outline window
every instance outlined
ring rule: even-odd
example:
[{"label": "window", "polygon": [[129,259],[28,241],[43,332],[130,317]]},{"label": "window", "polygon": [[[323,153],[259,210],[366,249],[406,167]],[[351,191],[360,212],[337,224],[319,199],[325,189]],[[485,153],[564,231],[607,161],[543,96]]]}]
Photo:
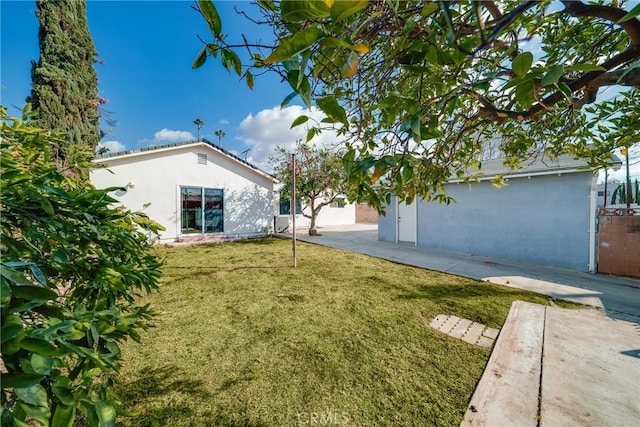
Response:
[{"label": "window", "polygon": [[204,197],[205,203],[204,215],[205,219],[204,223],[205,233],[223,232],[223,189],[204,189]]},{"label": "window", "polygon": [[224,201],[222,189],[213,189],[197,187],[181,187],[181,234],[204,233],[216,233],[224,231]]},{"label": "window", "polygon": [[[290,215],[291,213],[291,200],[281,199],[280,204],[280,215]],[[296,214],[299,214],[298,215],[302,213],[301,205],[301,201],[300,199],[296,199]]]},{"label": "window", "polygon": [[207,155],[205,154],[198,153],[197,156],[197,163],[202,165],[206,165],[207,163]]},{"label": "window", "polygon": [[346,206],[346,202],[345,198],[341,197],[337,197],[329,206],[332,208],[343,208]]}]

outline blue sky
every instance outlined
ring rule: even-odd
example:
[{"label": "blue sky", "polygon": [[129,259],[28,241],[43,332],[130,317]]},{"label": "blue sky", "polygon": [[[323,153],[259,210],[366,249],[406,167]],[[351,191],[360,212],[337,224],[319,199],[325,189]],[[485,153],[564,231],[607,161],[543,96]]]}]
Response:
[{"label": "blue sky", "polygon": [[[201,69],[193,70],[191,64],[202,46],[197,35],[211,41],[209,29],[202,17],[192,9],[193,1],[91,1],[87,3],[88,24],[100,59],[105,64],[96,64],[100,95],[110,101],[104,107],[118,124],[114,127],[102,126],[108,132],[103,141],[114,151],[182,141],[195,137],[197,133],[193,120],[200,117],[205,123],[200,135],[216,142],[215,130],[222,129],[226,134],[222,141],[222,146],[238,154],[249,149],[246,159],[264,167],[274,145],[290,145],[303,136],[304,129],[289,130],[290,123],[303,112],[300,99],[292,101],[291,107],[281,111],[278,107],[291,90],[288,84],[271,75],[257,77],[253,91],[234,74],[229,74],[217,61],[210,59]],[[2,1],[0,5],[1,21],[1,80],[0,99],[12,115],[18,116],[31,89],[30,62],[38,59],[38,22],[35,16],[35,1]],[[230,35],[230,41],[240,41],[240,34],[244,32],[250,40],[270,41],[270,30],[251,23],[234,12],[234,7],[250,12],[255,6],[247,2],[216,1],[223,23],[223,32]]]},{"label": "blue sky", "polygon": [[[88,0],[87,7],[89,28],[102,64],[96,64],[100,94],[109,101],[104,107],[118,124],[114,127],[102,126],[107,133],[102,142],[113,152],[194,139],[197,133],[193,120],[200,117],[205,123],[200,135],[217,143],[216,129],[224,129],[223,147],[239,155],[248,150],[246,160],[268,170],[268,159],[276,145],[293,146],[296,140],[306,138],[304,126],[290,129],[291,122],[301,114],[317,117],[318,111],[305,111],[298,97],[283,111],[279,106],[284,97],[291,92],[289,85],[272,75],[258,76],[252,91],[234,74],[230,74],[215,60],[210,58],[201,69],[191,70],[191,64],[202,46],[197,35],[211,41],[209,29],[200,15],[192,9],[193,1],[106,1]],[[0,100],[14,117],[19,115],[31,88],[30,62],[38,59],[38,22],[35,16],[35,0],[18,1],[2,0],[0,4],[1,33]],[[250,41],[259,40],[268,44],[271,40],[269,28],[257,26],[235,12],[234,7],[256,16],[255,6],[246,1],[215,1],[223,21],[223,33],[228,34],[231,42],[241,42],[240,34],[245,33]],[[640,176],[639,151],[634,149],[632,172],[633,177]],[[331,141],[335,136],[324,132],[319,143]],[[623,171],[611,172],[614,177],[621,179]]]}]

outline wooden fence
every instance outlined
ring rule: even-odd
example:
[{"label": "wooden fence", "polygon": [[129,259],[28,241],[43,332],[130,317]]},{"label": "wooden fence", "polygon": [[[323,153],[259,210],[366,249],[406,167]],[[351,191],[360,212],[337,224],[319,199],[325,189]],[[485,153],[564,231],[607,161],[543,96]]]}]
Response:
[{"label": "wooden fence", "polygon": [[599,212],[598,243],[598,272],[602,273],[640,278],[640,208],[601,208]]}]

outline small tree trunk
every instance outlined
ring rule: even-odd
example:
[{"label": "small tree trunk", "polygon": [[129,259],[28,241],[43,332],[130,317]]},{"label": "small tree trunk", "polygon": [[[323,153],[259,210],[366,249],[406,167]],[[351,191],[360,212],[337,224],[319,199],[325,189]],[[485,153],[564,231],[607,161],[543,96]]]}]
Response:
[{"label": "small tree trunk", "polygon": [[316,225],[316,220],[318,212],[317,212],[314,210],[312,210],[311,219],[310,217],[309,235],[315,235],[317,234]]},{"label": "small tree trunk", "polygon": [[315,200],[312,199],[310,206],[311,213],[310,217],[309,234],[313,236],[317,235],[316,226],[316,220],[320,209],[316,208],[315,204]]}]

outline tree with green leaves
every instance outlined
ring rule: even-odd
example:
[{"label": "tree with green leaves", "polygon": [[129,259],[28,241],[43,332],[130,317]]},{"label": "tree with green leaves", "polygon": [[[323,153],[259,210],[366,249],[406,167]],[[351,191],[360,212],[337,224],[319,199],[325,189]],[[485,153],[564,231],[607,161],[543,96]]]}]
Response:
[{"label": "tree with green leaves", "polygon": [[196,125],[197,129],[197,140],[200,141],[200,133],[201,129],[204,125],[205,124],[204,121],[198,118],[196,119],[195,119],[193,123]]},{"label": "tree with green leaves", "polygon": [[[318,216],[323,208],[335,202],[340,197],[345,195],[348,188],[340,158],[335,152],[324,148],[318,148],[303,142],[299,142],[296,147],[294,152],[296,160],[295,176],[296,180],[296,198],[302,200],[302,215],[310,220],[309,230],[310,234],[314,233]],[[280,200],[291,200],[292,180],[292,170],[291,153],[279,145],[276,149],[276,154],[269,159],[274,171],[274,175],[282,185],[280,195]]]},{"label": "tree with green leaves", "polygon": [[65,135],[34,127],[30,120],[33,115],[27,108],[23,120],[9,117],[0,105],[0,134],[1,154],[0,187],[2,194],[0,229],[2,256],[0,268],[1,348],[0,365],[2,390],[0,418],[3,426],[70,426],[81,412],[90,426],[114,426],[117,415],[125,413],[113,387],[122,357],[120,346],[127,339],[140,340],[140,331],[149,327],[156,313],[147,305],[141,304],[135,297],[156,289],[162,263],[150,252],[149,237],[163,228],[142,214],[117,207],[109,193],[122,188],[95,189],[83,174],[90,166],[89,162],[78,164],[74,173],[63,175],[52,158],[52,147],[65,142]]},{"label": "tree with green leaves", "polygon": [[[443,186],[450,178],[473,180],[468,168],[480,167],[488,140],[497,140],[497,148],[506,165],[516,168],[528,157],[567,154],[588,158],[593,166],[606,165],[614,149],[640,143],[640,123],[636,116],[640,102],[640,4],[630,9],[624,1],[588,3],[579,0],[506,2],[488,1],[364,1],[259,0],[254,11],[242,11],[254,22],[274,28],[274,43],[252,43],[245,34],[241,43],[231,44],[212,1],[198,1],[198,9],[209,25],[213,40],[205,44],[193,65],[202,66],[210,56],[220,58],[223,66],[244,77],[252,88],[255,73],[276,72],[291,86],[293,93],[283,101],[284,105],[298,94],[307,106],[316,105],[327,115],[323,126],[332,126],[347,138],[344,163],[348,179],[360,197],[379,207],[394,193],[409,201],[418,196],[430,200],[449,201]],[[236,50],[250,50],[252,63],[242,68]],[[323,128],[319,126],[309,129],[309,140]]]},{"label": "tree with green leaves", "polygon": [[222,144],[222,138],[226,136],[226,132],[222,129],[218,129],[214,132],[218,139],[218,144],[221,148]]},{"label": "tree with green leaves", "polygon": [[28,100],[38,113],[36,120],[38,126],[47,130],[65,131],[66,135],[59,146],[55,148],[55,156],[62,165],[75,164],[74,152],[85,150],[93,151],[101,138],[99,106],[106,101],[99,96],[97,75],[94,66],[97,57],[97,53],[88,28],[85,0],[36,0],[36,14],[39,21],[39,41],[40,57],[37,63],[32,61],[32,90]]}]

